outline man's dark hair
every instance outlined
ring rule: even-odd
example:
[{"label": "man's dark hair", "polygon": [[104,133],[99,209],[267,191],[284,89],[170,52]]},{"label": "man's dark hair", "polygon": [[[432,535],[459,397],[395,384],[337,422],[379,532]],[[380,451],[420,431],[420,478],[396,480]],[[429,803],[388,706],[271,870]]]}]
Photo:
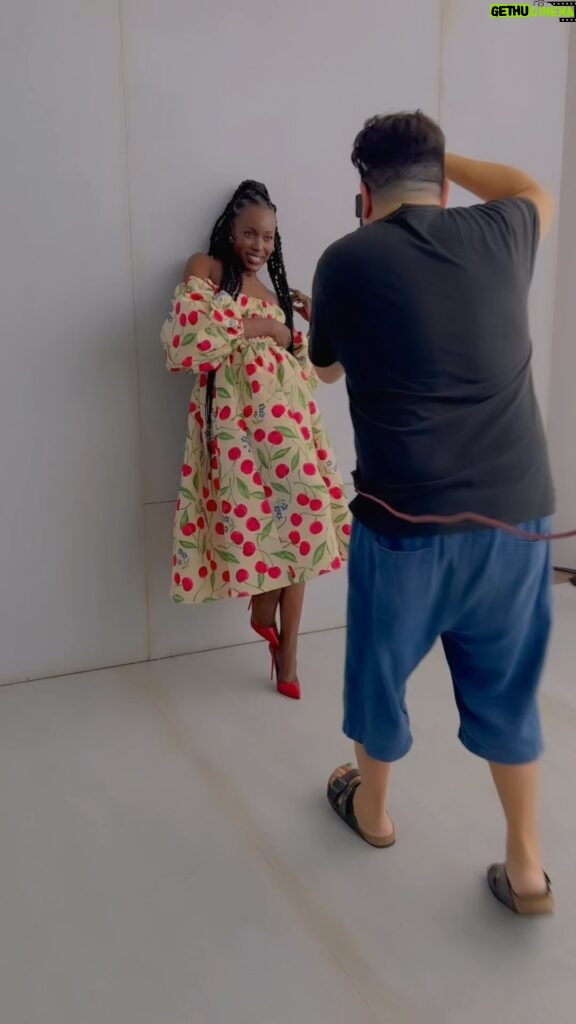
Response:
[{"label": "man's dark hair", "polygon": [[373,192],[380,192],[397,183],[408,182],[434,185],[441,188],[444,178],[445,137],[441,127],[419,110],[413,113],[406,112],[374,117],[368,120],[356,138],[352,154],[352,161],[365,185]]}]

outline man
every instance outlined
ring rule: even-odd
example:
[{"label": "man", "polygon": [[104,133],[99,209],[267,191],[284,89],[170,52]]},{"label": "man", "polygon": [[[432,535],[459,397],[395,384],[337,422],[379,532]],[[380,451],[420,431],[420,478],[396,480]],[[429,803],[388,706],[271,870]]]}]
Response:
[{"label": "man", "polygon": [[[359,771],[346,765],[332,773],[328,788],[329,802],[344,821],[372,846],[391,847],[396,837],[386,807],[391,763],[406,755],[412,743],[405,700],[406,680],[440,637],[453,678],[464,747],[488,761],[507,821],[507,860],[488,869],[492,894],[517,914],[551,913],[554,905],[549,879],[543,874],[537,823],[537,785],[541,738],[536,697],[550,630],[551,610],[549,544],[478,526],[411,522],[409,517],[444,517],[470,511],[539,534],[548,532],[554,501],[545,436],[533,389],[527,303],[537,246],[553,220],[553,201],[546,191],[521,170],[445,154],[442,129],[420,112],[372,118],[358,135],[351,158],[361,177],[361,229],[330,246],[318,265],[313,293],[310,354],[321,380],[331,383],[345,373],[357,450],[356,490],[350,564],[344,731],[355,743]],[[446,209],[449,180],[475,194],[483,202],[466,208]]]}]

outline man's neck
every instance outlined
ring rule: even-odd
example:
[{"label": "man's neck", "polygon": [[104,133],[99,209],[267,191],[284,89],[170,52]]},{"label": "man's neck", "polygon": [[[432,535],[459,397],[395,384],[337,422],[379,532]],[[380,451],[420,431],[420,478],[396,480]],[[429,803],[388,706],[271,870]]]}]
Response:
[{"label": "man's neck", "polygon": [[439,190],[428,184],[414,183],[404,183],[397,188],[391,188],[373,196],[373,206],[371,215],[365,223],[373,222],[387,217],[391,215],[404,205],[441,205],[441,200]]}]

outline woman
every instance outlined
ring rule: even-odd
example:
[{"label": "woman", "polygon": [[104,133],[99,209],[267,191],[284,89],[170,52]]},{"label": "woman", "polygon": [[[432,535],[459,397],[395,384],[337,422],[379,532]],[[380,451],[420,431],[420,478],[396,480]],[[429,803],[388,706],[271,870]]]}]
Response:
[{"label": "woman", "polygon": [[[195,372],[174,534],[172,595],[175,602],[203,602],[235,597],[251,597],[251,626],[270,646],[279,693],[295,699],[301,698],[297,672],[297,641],[306,580],[341,567],[350,530],[343,485],[312,393],[316,384],[303,335],[294,331],[293,305],[285,271],[274,206],[264,185],[249,180],[241,184],[213,228],[208,255],[192,256],[174,296],[172,310],[161,332],[169,370]],[[266,266],[276,294],[271,293],[257,277]],[[306,299],[297,292],[296,308],[306,316]],[[280,633],[275,623],[279,609]]]}]

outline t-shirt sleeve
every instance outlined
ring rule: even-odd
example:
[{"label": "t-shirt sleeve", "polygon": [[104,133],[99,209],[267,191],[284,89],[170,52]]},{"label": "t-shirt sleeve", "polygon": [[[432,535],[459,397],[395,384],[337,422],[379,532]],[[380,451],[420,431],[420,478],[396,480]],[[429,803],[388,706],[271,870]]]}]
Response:
[{"label": "t-shirt sleeve", "polygon": [[528,277],[532,278],[540,234],[540,224],[538,210],[534,203],[530,199],[517,197],[488,202],[479,208],[492,223],[502,234],[504,240],[511,248],[515,259],[519,266],[523,267]]},{"label": "t-shirt sleeve", "polygon": [[330,306],[328,301],[329,291],[329,277],[325,263],[321,260],[317,268],[314,280],[312,296],[312,311],[309,336],[309,355],[313,365],[322,368],[331,366],[338,361],[338,356],[334,346],[334,339],[331,335],[329,314]]}]

